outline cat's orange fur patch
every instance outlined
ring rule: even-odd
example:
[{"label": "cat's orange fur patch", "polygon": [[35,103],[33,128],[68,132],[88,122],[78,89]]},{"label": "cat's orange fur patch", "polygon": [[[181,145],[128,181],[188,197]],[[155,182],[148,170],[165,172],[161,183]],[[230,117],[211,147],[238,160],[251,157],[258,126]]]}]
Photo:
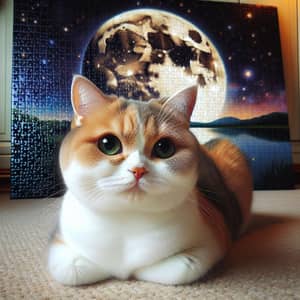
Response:
[{"label": "cat's orange fur patch", "polygon": [[[129,106],[126,111],[123,111],[120,115],[121,128],[120,129],[122,137],[124,138],[127,144],[134,144],[138,129],[137,112],[135,108],[133,106]],[[120,120],[115,120],[118,121]]]},{"label": "cat's orange fur patch", "polygon": [[197,197],[199,210],[205,221],[213,230],[214,234],[215,235],[220,246],[224,251],[229,248],[232,242],[232,241],[228,227],[225,223],[224,217],[221,212],[217,210],[215,206],[208,200],[198,192],[198,196]]},{"label": "cat's orange fur patch", "polygon": [[252,196],[253,185],[252,178],[248,163],[244,156],[241,152],[235,145],[230,142],[226,140],[219,140],[216,145],[211,148],[208,152],[213,159],[223,176],[226,184],[230,189],[236,196],[243,216],[243,223],[246,223],[249,219]]},{"label": "cat's orange fur patch", "polygon": [[154,116],[149,116],[145,122],[144,127],[144,134],[146,142],[144,150],[145,155],[149,157],[151,156],[152,150],[155,143],[159,138],[160,132],[159,133],[159,128]]},{"label": "cat's orange fur patch", "polygon": [[[82,165],[91,166],[105,157],[113,164],[117,164],[126,158],[131,149],[136,145],[136,135],[138,130],[137,111],[133,106],[128,106],[125,110],[121,108],[122,104],[122,100],[117,100],[100,110],[100,109],[90,114],[88,118],[82,120],[82,125],[73,129],[65,139],[61,148],[60,159],[62,168],[66,169],[75,157]],[[121,140],[124,150],[121,154],[113,156],[107,156],[100,151],[97,146],[97,143],[100,137],[107,134],[112,134],[116,136]]]}]

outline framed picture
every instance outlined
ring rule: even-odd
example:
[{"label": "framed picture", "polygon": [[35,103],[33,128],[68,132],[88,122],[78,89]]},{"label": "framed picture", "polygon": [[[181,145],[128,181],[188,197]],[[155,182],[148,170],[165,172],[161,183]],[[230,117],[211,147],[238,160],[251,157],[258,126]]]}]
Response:
[{"label": "framed picture", "polygon": [[72,117],[72,107],[70,99],[70,91],[73,74],[81,74],[87,77],[106,93],[140,101],[169,96],[181,89],[193,84],[198,84],[197,102],[191,121],[191,129],[202,144],[214,138],[226,138],[231,140],[245,152],[251,165],[256,189],[286,189],[293,188],[291,148],[289,137],[287,106],[282,63],[277,11],[274,7],[186,0],[96,1],[64,1],[52,0],[28,1],[14,0],[14,13],[13,73],[12,84],[12,135],[11,198],[40,198],[60,195],[64,190],[58,163],[59,146],[70,125]]}]

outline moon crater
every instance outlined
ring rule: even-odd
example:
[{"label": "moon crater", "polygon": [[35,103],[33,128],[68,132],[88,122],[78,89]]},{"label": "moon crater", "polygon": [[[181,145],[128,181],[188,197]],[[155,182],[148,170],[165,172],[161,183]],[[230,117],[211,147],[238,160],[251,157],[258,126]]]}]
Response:
[{"label": "moon crater", "polygon": [[198,85],[198,91],[196,105],[192,117],[193,122],[208,122],[218,118],[223,109],[226,95],[226,74],[223,62],[216,48],[206,35],[198,28],[188,21],[174,14],[160,10],[150,9],[139,9],[125,12],[110,19],[100,26],[87,47],[82,64],[82,74],[87,77],[106,93],[124,97],[130,99],[145,101],[155,98],[168,97],[180,90],[194,84]]}]

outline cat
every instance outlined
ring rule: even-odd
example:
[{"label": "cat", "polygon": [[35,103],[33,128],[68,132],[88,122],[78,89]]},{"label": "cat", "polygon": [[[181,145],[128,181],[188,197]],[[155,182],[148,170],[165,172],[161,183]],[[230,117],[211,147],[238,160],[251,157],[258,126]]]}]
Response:
[{"label": "cat", "polygon": [[67,189],[63,199],[58,226],[49,243],[48,268],[53,278],[65,285],[84,285],[111,278],[127,279],[132,278],[141,280],[174,285],[191,283],[202,277],[218,262],[223,258],[233,241],[238,237],[249,218],[252,198],[252,179],[247,160],[239,149],[228,141],[222,139],[214,140],[201,146],[189,129],[190,119],[196,101],[197,87],[192,86],[178,92],[167,99],[151,100],[147,102],[128,100],[114,96],[107,96],[85,77],[75,74],[72,84],[71,93],[74,116],[70,131],[63,140],[60,151],[60,162],[61,170]]}]

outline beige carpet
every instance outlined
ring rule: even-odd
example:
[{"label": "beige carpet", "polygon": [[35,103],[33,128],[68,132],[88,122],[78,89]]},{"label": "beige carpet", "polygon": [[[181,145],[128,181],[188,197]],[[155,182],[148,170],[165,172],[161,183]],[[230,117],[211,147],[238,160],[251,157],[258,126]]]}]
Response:
[{"label": "beige carpet", "polygon": [[60,199],[8,201],[8,194],[0,194],[0,299],[130,299],[254,299],[300,299],[300,190],[280,192],[260,192],[255,194],[255,201],[253,206],[254,216],[249,231],[235,245],[223,262],[203,281],[186,286],[164,286],[157,284],[133,281],[122,281],[112,280],[86,287],[80,287],[74,288],[61,286],[50,278],[45,267],[45,249],[49,232],[55,223],[60,203]]}]

